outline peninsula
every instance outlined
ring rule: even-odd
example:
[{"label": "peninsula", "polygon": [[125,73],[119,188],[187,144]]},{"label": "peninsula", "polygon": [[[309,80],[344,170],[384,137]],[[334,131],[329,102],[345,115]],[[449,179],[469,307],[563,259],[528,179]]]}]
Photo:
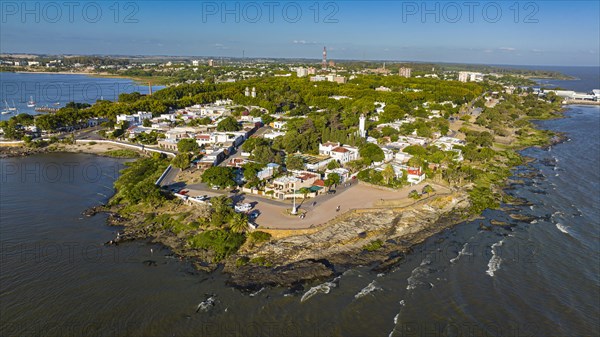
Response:
[{"label": "peninsula", "polygon": [[[175,85],[149,95],[121,93],[117,102],[99,101],[94,104],[71,103],[52,114],[35,115],[20,114],[0,123],[5,140],[1,149],[7,155],[49,151],[87,152],[104,155],[139,158],[129,161],[115,185],[116,193],[107,205],[86,211],[86,216],[108,211],[110,224],[123,227],[109,245],[142,239],[161,243],[202,270],[214,270],[221,265],[231,275],[230,284],[246,290],[269,285],[293,286],[307,281],[333,277],[351,266],[366,265],[382,271],[396,264],[411,247],[445,228],[480,215],[483,210],[524,201],[514,200],[502,192],[513,167],[525,163],[517,151],[529,146],[543,146],[560,140],[559,135],[536,129],[531,121],[559,117],[563,100],[553,92],[536,92],[526,87],[515,86],[513,77],[469,72],[412,72],[410,68],[362,68],[329,64],[319,69],[310,64],[255,66],[265,74],[240,80],[244,70],[230,74],[232,81],[208,79]],[[530,221],[514,213],[515,220]]]}]

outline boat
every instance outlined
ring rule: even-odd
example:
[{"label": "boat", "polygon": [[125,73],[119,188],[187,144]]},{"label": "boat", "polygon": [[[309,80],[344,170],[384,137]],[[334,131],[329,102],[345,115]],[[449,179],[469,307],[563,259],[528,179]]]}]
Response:
[{"label": "boat", "polygon": [[[9,105],[8,110],[11,111],[17,111],[17,110],[14,100],[11,102],[13,103],[13,107],[10,107]],[[6,100],[5,102],[7,103]]]},{"label": "boat", "polygon": [[4,115],[12,113],[10,110],[10,108],[8,104],[5,99],[5,110],[4,110],[0,112],[3,116]]},{"label": "boat", "polygon": [[34,107],[36,106],[36,102],[34,101],[32,96],[30,96],[30,100],[27,103],[27,107]]}]

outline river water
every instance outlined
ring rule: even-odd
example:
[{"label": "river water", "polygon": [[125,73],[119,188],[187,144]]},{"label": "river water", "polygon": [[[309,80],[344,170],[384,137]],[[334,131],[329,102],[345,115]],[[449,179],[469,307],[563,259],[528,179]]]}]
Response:
[{"label": "river water", "polygon": [[[522,152],[537,161],[514,172],[530,176],[508,193],[529,200],[534,206],[519,206],[509,211],[485,211],[483,219],[460,224],[427,240],[390,271],[379,275],[364,267],[355,268],[328,282],[310,284],[301,289],[267,288],[249,295],[226,286],[226,276],[218,271],[210,274],[195,271],[188,262],[172,258],[168,250],[146,242],[135,242],[105,247],[103,243],[113,238],[117,229],[105,225],[106,216],[85,217],[80,214],[86,208],[106,202],[113,192],[112,185],[124,161],[81,154],[48,154],[0,160],[0,336],[414,336],[598,336],[600,320],[600,169],[600,108],[571,106],[564,119],[540,122],[541,127],[567,133],[570,140],[546,150],[531,148]],[[536,217],[531,223],[511,220],[509,212]],[[510,226],[490,226],[491,219],[507,222]]]},{"label": "river water", "polygon": [[[141,84],[125,78],[99,78],[86,75],[64,74],[20,73],[0,72],[0,110],[7,110],[7,105],[11,108],[16,107],[19,113],[37,114],[34,107],[27,107],[28,100],[33,99],[38,107],[60,108],[70,101],[92,104],[101,99],[115,101],[121,93],[139,92],[146,95],[149,90],[148,86]],[[16,114],[0,115],[0,120],[5,120]],[[154,92],[165,87],[163,86],[152,86]]]}]

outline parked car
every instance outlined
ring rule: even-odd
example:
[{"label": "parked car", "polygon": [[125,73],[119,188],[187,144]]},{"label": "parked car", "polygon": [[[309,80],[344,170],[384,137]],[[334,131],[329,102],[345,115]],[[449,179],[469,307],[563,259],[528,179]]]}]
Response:
[{"label": "parked car", "polygon": [[248,217],[250,220],[254,220],[260,215],[260,211],[258,210],[254,210],[249,213],[248,212]]}]

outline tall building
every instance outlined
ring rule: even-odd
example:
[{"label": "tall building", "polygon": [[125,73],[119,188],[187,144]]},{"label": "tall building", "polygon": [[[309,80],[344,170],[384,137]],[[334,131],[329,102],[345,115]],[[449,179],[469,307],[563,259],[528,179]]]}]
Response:
[{"label": "tall building", "polygon": [[214,67],[214,61],[213,59],[209,59],[208,62],[208,66],[212,67],[213,65]]},{"label": "tall building", "polygon": [[411,77],[411,68],[407,68],[403,67],[399,69],[399,76],[409,78]]},{"label": "tall building", "polygon": [[472,72],[467,72],[463,71],[458,73],[458,80],[462,82],[466,82],[470,81],[479,82],[483,81],[483,75],[482,73]]},{"label": "tall building", "polygon": [[300,67],[298,68],[297,69],[297,77],[303,77],[308,75],[308,70],[306,68]]},{"label": "tall building", "polygon": [[323,50],[322,68],[323,69],[327,69],[327,54],[326,47],[324,47]]},{"label": "tall building", "polygon": [[256,96],[256,88],[254,87],[252,88],[251,97],[255,98]]},{"label": "tall building", "polygon": [[365,138],[366,138],[367,135],[365,125],[366,127],[366,118],[364,114],[361,114],[360,118],[359,119],[359,136]]},{"label": "tall building", "polygon": [[245,90],[245,96],[248,97],[250,96],[250,91],[249,87],[246,87]]},{"label": "tall building", "polygon": [[469,78],[469,73],[467,72],[459,72],[458,77],[458,81],[463,82],[467,82]]}]

